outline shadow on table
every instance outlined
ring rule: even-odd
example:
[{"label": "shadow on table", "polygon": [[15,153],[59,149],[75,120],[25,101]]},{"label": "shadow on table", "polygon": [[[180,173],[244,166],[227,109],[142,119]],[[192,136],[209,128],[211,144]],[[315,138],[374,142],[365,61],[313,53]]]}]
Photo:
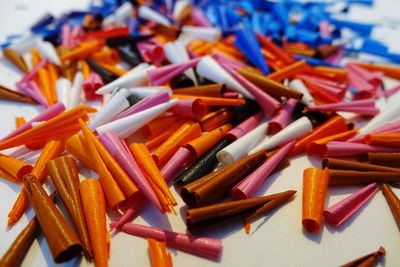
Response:
[{"label": "shadow on table", "polygon": [[151,205],[147,205],[147,206],[140,215],[142,219],[152,226],[157,227],[171,231],[172,231],[172,229],[168,216],[166,216],[160,212],[153,206],[149,207]]},{"label": "shadow on table", "polygon": [[324,227],[322,224],[321,229],[318,233],[313,233],[307,232],[303,227],[302,231],[304,236],[311,241],[316,242],[314,243],[320,244],[321,242],[324,229]]},{"label": "shadow on table", "polygon": [[10,188],[10,189],[16,193],[20,192],[21,188],[21,185],[14,183],[4,179],[0,178],[0,184],[3,184]]}]

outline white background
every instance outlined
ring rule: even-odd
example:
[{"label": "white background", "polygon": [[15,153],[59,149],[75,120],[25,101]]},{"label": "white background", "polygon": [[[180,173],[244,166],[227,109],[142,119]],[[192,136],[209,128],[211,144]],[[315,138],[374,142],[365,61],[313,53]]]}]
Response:
[{"label": "white background", "polygon": [[[216,262],[204,259],[171,249],[174,266],[337,266],[365,254],[376,250],[381,245],[387,249],[387,256],[380,264],[387,266],[400,266],[398,254],[400,250],[400,234],[396,224],[381,192],[377,193],[365,206],[338,229],[325,226],[319,234],[309,234],[303,231],[301,221],[302,172],[305,168],[311,166],[320,166],[320,160],[301,156],[291,159],[291,167],[278,174],[269,177],[257,194],[261,195],[270,194],[290,189],[298,190],[296,199],[265,218],[261,218],[252,224],[252,233],[247,237],[240,222],[209,232],[207,236],[222,239],[224,248],[220,261]],[[0,0],[0,41],[8,34],[23,31],[46,11],[51,11],[56,15],[71,8],[86,8],[87,1],[71,0],[67,1],[35,0],[37,1],[20,0],[12,1]],[[147,251],[147,241],[121,233],[111,239],[110,266],[150,266]],[[17,196],[20,187],[0,179],[0,255],[2,255],[33,214],[32,210],[8,232],[5,228],[8,213]],[[21,105],[0,101],[0,137],[14,129],[14,116],[23,116],[27,119],[31,118],[39,112],[40,108],[27,105]],[[351,13],[352,17],[383,22],[397,17],[400,6],[400,1],[380,0],[373,11],[362,8],[353,9]],[[148,224],[179,232],[185,232],[185,226],[181,216],[163,216],[151,207],[147,207],[141,217],[134,222]],[[45,240],[41,237],[35,241],[23,263],[24,266],[55,266]],[[397,26],[388,29],[380,30],[376,33],[382,41],[387,41],[393,51],[398,49],[400,37]],[[13,87],[13,81],[17,80],[20,74],[1,60],[0,83]],[[327,207],[346,197],[359,188],[332,188],[328,189]],[[75,259],[62,266],[75,266],[78,262],[82,266],[91,265],[83,259]],[[184,212],[183,204],[178,196],[180,214]]]}]

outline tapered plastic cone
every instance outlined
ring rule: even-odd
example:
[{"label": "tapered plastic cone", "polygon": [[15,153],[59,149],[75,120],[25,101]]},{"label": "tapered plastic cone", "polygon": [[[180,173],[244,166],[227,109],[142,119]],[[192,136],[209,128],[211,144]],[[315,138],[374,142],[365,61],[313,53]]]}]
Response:
[{"label": "tapered plastic cone", "polygon": [[237,72],[245,78],[257,86],[265,92],[271,96],[279,100],[283,97],[289,98],[302,99],[302,93],[292,89],[279,82],[273,80],[268,78],[268,77],[255,72],[250,68],[237,68]]},{"label": "tapered plastic cone", "polygon": [[184,146],[191,150],[192,153],[198,158],[202,156],[204,154],[213,146],[222,139],[231,128],[231,124],[226,124],[209,132],[191,141],[187,144]]},{"label": "tapered plastic cone", "polygon": [[397,224],[398,228],[400,228],[400,200],[397,196],[395,192],[392,190],[390,185],[384,183],[384,184],[381,185],[380,188],[385,198],[387,203],[389,206],[393,216]]},{"label": "tapered plastic cone", "polygon": [[100,134],[103,133],[108,132],[116,134],[118,137],[123,139],[127,137],[139,129],[144,125],[164,112],[176,104],[178,101],[173,99],[166,103],[158,105],[154,107],[148,109],[126,117],[112,122],[101,126],[96,129]]},{"label": "tapered plastic cone", "polygon": [[224,83],[230,88],[241,94],[246,97],[252,99],[256,98],[252,95],[239,83],[230,75],[210,56],[205,56],[198,63],[196,68],[198,75],[208,79],[217,83]]},{"label": "tapered plastic cone", "polygon": [[88,232],[84,215],[81,198],[79,191],[79,180],[77,164],[75,160],[69,157],[60,157],[47,162],[47,169],[52,181],[65,205],[76,229],[79,238],[86,255],[91,256],[91,249]]},{"label": "tapered plastic cone", "polygon": [[32,171],[33,167],[30,165],[17,159],[1,154],[0,155],[0,170],[4,171],[15,178],[22,179],[22,176]]},{"label": "tapered plastic cone", "polygon": [[251,155],[239,160],[234,163],[224,167],[220,168],[216,171],[209,174],[180,188],[180,194],[182,199],[189,207],[198,206],[203,206],[206,204],[211,203],[223,197],[238,183],[263,163],[267,157],[263,150],[262,152]]},{"label": "tapered plastic cone", "polygon": [[124,75],[100,88],[96,91],[96,94],[105,94],[111,92],[116,89],[119,88],[128,87],[141,86],[146,85],[148,81],[147,78],[147,71],[156,67],[150,66],[146,63],[142,63],[137,66]]},{"label": "tapered plastic cone", "polygon": [[227,137],[231,139],[232,140],[236,140],[240,138],[252,130],[259,125],[260,121],[263,119],[264,115],[261,111],[249,117],[245,120],[232,129],[227,133]]},{"label": "tapered plastic cone", "polygon": [[337,227],[343,223],[362,207],[375,193],[379,190],[376,183],[373,183],[357,191],[348,197],[330,207],[324,211],[324,217],[326,222],[332,226]]},{"label": "tapered plastic cone", "polygon": [[236,37],[234,43],[245,56],[256,66],[261,69],[264,74],[269,74],[270,71],[268,67],[265,59],[261,52],[261,48],[256,37],[252,31],[244,28],[242,28],[236,31]]},{"label": "tapered plastic cone", "polygon": [[252,220],[264,214],[283,203],[292,198],[296,191],[292,190],[290,190],[283,192],[261,197],[256,197],[244,200],[232,201],[214,204],[203,207],[188,209],[186,213],[186,221],[187,227],[190,232],[201,232],[208,229],[237,220]]},{"label": "tapered plastic cone", "polygon": [[301,100],[302,103],[309,106],[314,104],[314,100],[305,84],[299,79],[295,79],[291,81],[290,80],[289,87],[303,94],[303,96]]},{"label": "tapered plastic cone", "polygon": [[306,117],[302,117],[292,123],[284,129],[279,132],[271,137],[267,137],[263,142],[249,152],[249,154],[255,153],[261,150],[271,150],[277,146],[292,140],[299,138],[312,131],[312,124],[310,120]]},{"label": "tapered plastic cone", "polygon": [[169,42],[164,45],[164,52],[167,58],[171,63],[176,64],[188,61],[190,58],[187,50],[184,44],[178,40],[177,40],[173,42]]},{"label": "tapered plastic cone", "polygon": [[248,198],[253,195],[259,188],[263,182],[273,171],[278,165],[286,156],[289,151],[294,147],[295,141],[293,140],[280,149],[276,152],[269,158],[259,167],[242,181],[232,189],[231,194],[234,199],[241,199]]},{"label": "tapered plastic cone", "polygon": [[175,114],[185,117],[200,119],[201,118],[207,114],[208,110],[207,106],[205,105],[201,99],[191,98],[193,99],[182,99],[178,101],[178,102],[175,106],[172,111]]},{"label": "tapered plastic cone", "polygon": [[61,66],[61,62],[59,57],[53,45],[50,43],[46,41],[40,40],[42,39],[37,39],[36,42],[36,48],[39,50],[40,54],[46,58],[52,63],[58,66]]},{"label": "tapered plastic cone", "polygon": [[164,91],[166,91],[170,94],[168,95],[172,95],[172,89],[166,86],[149,86],[147,87],[139,87],[127,88],[130,93],[140,98],[143,98],[154,95],[159,92]]},{"label": "tapered plastic cone", "polygon": [[172,64],[176,64],[180,63],[184,61],[180,54],[178,52],[174,42],[169,42],[165,44],[163,48],[164,49],[164,53],[167,58]]},{"label": "tapered plastic cone", "polygon": [[104,19],[102,24],[107,28],[114,25],[121,25],[125,24],[126,19],[127,19],[133,15],[134,9],[131,3],[129,2],[124,2],[123,4],[116,9],[114,13],[108,16]]},{"label": "tapered plastic cone", "polygon": [[327,191],[329,178],[329,171],[326,167],[324,170],[317,168],[310,167],[304,170],[303,175],[303,182],[302,213],[302,222],[303,226],[306,231],[315,233],[320,231],[323,216],[323,212]]},{"label": "tapered plastic cone", "polygon": [[86,179],[80,183],[80,190],[85,217],[88,228],[89,235],[92,246],[94,265],[100,267],[107,267],[110,250],[110,238],[107,231],[106,220],[106,203],[102,186],[98,179]]},{"label": "tapered plastic cone", "polygon": [[[155,239],[162,242],[166,242],[168,246],[188,253],[214,260],[219,260],[222,250],[222,242],[216,239],[199,237],[189,234],[182,234],[174,232],[168,231],[164,229],[148,226],[140,225],[132,223],[125,223],[127,224],[121,225],[120,230],[131,235],[132,235],[149,239],[150,238]],[[117,222],[112,222],[111,227],[115,228]],[[164,264],[159,265],[169,267]]]},{"label": "tapered plastic cone", "polygon": [[260,106],[264,111],[266,115],[270,117],[271,116],[280,108],[280,102],[275,99],[260,89],[235,71],[231,68],[224,65],[224,67],[230,75],[234,78],[255,97],[255,100]]},{"label": "tapered plastic cone", "polygon": [[73,108],[77,106],[81,103],[82,99],[82,95],[83,83],[84,78],[82,72],[78,71],[75,75],[70,92],[69,99],[69,100],[67,103],[67,108],[69,109]]},{"label": "tapered plastic cone", "polygon": [[181,21],[187,17],[188,16],[189,16],[192,11],[193,7],[192,6],[191,1],[183,0],[185,1],[176,1],[173,10],[173,16],[176,21]]},{"label": "tapered plastic cone", "polygon": [[215,42],[219,40],[221,36],[221,30],[217,28],[204,27],[184,26],[181,29],[182,33],[191,37],[191,38],[204,40],[212,42]]},{"label": "tapered plastic cone", "polygon": [[171,80],[181,74],[188,69],[193,67],[198,63],[199,59],[200,58],[194,58],[196,59],[189,60],[189,61],[178,64],[169,65],[164,67],[154,69],[147,72],[148,78],[151,84],[154,85],[160,85],[170,80]]},{"label": "tapered plastic cone", "polygon": [[28,96],[35,100],[39,103],[45,107],[47,107],[50,105],[49,104],[47,100],[44,96],[42,92],[40,90],[35,81],[30,81],[26,83],[17,83],[17,88],[22,92]]},{"label": "tapered plastic cone", "polygon": [[128,101],[127,98],[129,95],[129,93],[127,89],[121,89],[100,109],[90,121],[88,125],[89,128],[93,130],[94,129],[104,124],[109,122],[113,118],[121,112],[128,108],[130,106]]},{"label": "tapered plastic cone", "polygon": [[225,90],[225,85],[221,84],[212,84],[208,85],[194,86],[176,89],[174,91],[179,94],[184,95],[200,96],[213,97],[221,97],[223,94]]},{"label": "tapered plastic cone", "polygon": [[35,176],[28,174],[23,177],[25,187],[31,203],[33,207],[50,250],[56,263],[60,263],[66,261],[79,254],[81,250],[81,248],[79,240],[58,209],[37,180]]},{"label": "tapered plastic cone", "polygon": [[360,129],[359,133],[355,137],[360,136],[370,132],[385,124],[386,124],[398,119],[398,115],[400,114],[400,102],[396,103],[392,103],[389,107],[383,109],[380,114],[376,116]]},{"label": "tapered plastic cone", "polygon": [[36,40],[39,37],[32,35],[29,36],[23,39],[17,43],[13,43],[10,47],[11,48],[16,52],[19,54],[23,54],[28,52],[32,49],[31,48],[35,46]]},{"label": "tapered plastic cone", "polygon": [[218,161],[216,157],[216,153],[231,143],[231,139],[225,137],[200,158],[195,162],[188,167],[184,172],[177,177],[176,182],[180,184],[186,184],[194,181],[212,172],[218,164]]},{"label": "tapered plastic cone", "polygon": [[192,153],[186,148],[184,147],[180,147],[170,159],[163,167],[161,170],[161,174],[164,179],[164,180],[168,181],[174,178],[178,175],[180,174],[180,172],[184,170],[184,168],[194,160]]},{"label": "tapered plastic cone", "polygon": [[234,162],[240,159],[245,156],[249,151],[251,149],[261,140],[265,137],[267,132],[268,126],[268,122],[264,122],[254,129],[232,143],[218,152],[217,155],[218,161],[224,165],[232,164]]},{"label": "tapered plastic cone", "polygon": [[139,112],[155,106],[169,101],[170,97],[168,91],[161,90],[154,94],[150,96],[144,98],[140,101],[123,112],[114,117],[112,120],[113,121]]},{"label": "tapered plastic cone", "polygon": [[153,21],[159,24],[166,26],[170,26],[171,24],[167,18],[149,7],[145,5],[141,5],[138,11],[138,17],[144,19],[151,21]]},{"label": "tapered plastic cone", "polygon": [[0,141],[3,141],[19,134],[32,128],[32,123],[46,121],[52,118],[53,118],[61,113],[65,110],[65,106],[61,103],[56,103],[56,104],[45,110],[41,113],[15,130],[4,137],[0,139]]},{"label": "tapered plastic cone", "polygon": [[35,240],[37,235],[39,231],[40,226],[38,221],[36,217],[33,217],[22,231],[18,235],[8,249],[2,256],[0,260],[0,266],[20,266],[26,254]]},{"label": "tapered plastic cone", "polygon": [[362,267],[369,267],[376,266],[376,265],[380,259],[384,257],[386,254],[384,247],[380,247],[378,250],[372,253],[370,253],[357,259],[351,261],[347,263],[340,266],[341,267],[355,267],[353,266]]},{"label": "tapered plastic cone", "polygon": [[140,190],[143,195],[147,198],[161,211],[163,210],[161,205],[156,195],[148,181],[130,152],[128,147],[115,135],[110,133],[100,135],[99,139],[110,152],[124,170],[129,177],[134,181],[136,185]]},{"label": "tapered plastic cone", "polygon": [[[175,64],[184,62],[189,60],[190,59],[189,54],[186,47],[183,43],[178,40],[176,40],[175,42],[174,40],[174,45],[176,53],[179,55],[180,61],[176,62],[172,62]],[[184,74],[192,80],[195,84],[197,87],[198,83],[197,78],[194,72],[193,68],[189,68],[191,69],[186,70]]]},{"label": "tapered plastic cone", "polygon": [[331,118],[319,126],[312,130],[313,131],[301,138],[299,138],[295,146],[289,155],[295,155],[304,151],[309,144],[314,141],[320,140],[322,138],[328,137],[348,131],[348,122],[342,117],[337,115]]},{"label": "tapered plastic cone", "polygon": [[[372,134],[383,133],[381,134],[388,133],[393,133],[400,132],[400,121],[397,120],[390,123],[388,123],[380,127],[379,127],[372,131],[367,134]],[[350,139],[347,141],[358,143],[363,141],[366,135],[362,135]]]},{"label": "tapered plastic cone", "polygon": [[57,81],[56,86],[56,90],[57,98],[59,103],[63,103],[65,105],[68,103],[69,99],[69,95],[72,85],[70,81],[68,79],[64,78],[61,78]]},{"label": "tapered plastic cone", "polygon": [[39,140],[45,140],[49,138],[51,134],[56,135],[66,135],[66,134],[77,130],[77,120],[80,118],[85,120],[89,119],[87,113],[95,111],[96,110],[89,107],[84,106],[80,106],[68,111],[63,113],[53,118],[15,136],[4,141],[0,142],[1,149],[4,149],[26,144],[29,143],[36,142]]},{"label": "tapered plastic cone", "polygon": [[365,111],[371,110],[372,111],[374,110],[380,112],[378,111],[380,110],[375,108],[375,101],[371,99],[372,100],[358,100],[346,102],[329,104],[317,105],[310,106],[305,108],[306,110],[319,111],[348,111],[355,110],[353,111],[360,114],[364,114],[360,111],[366,110]]},{"label": "tapered plastic cone", "polygon": [[320,156],[335,157],[354,156],[370,152],[398,152],[398,148],[391,147],[377,146],[370,145],[366,144],[347,142],[341,141],[331,141],[324,144],[314,146],[312,149],[312,152]]},{"label": "tapered plastic cone", "polygon": [[33,104],[37,103],[36,101],[29,97],[25,95],[6,88],[1,86],[0,87],[0,100],[15,101],[13,102],[29,103]]},{"label": "tapered plastic cone", "polygon": [[292,113],[293,113],[296,106],[297,106],[298,100],[294,99],[289,99],[285,104],[274,116],[271,120],[269,126],[268,132],[271,134],[274,134],[280,131],[288,125],[292,119]]},{"label": "tapered plastic cone", "polygon": [[26,73],[28,72],[28,69],[24,61],[20,55],[16,53],[13,49],[9,48],[5,48],[4,50],[3,48],[3,55],[17,67],[23,72]]}]

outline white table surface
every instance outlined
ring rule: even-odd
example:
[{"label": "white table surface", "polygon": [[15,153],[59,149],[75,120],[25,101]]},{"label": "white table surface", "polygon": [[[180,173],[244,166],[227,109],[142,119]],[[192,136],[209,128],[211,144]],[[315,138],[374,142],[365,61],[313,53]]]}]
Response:
[{"label": "white table surface", "polygon": [[[400,232],[381,192],[377,193],[366,205],[339,228],[324,226],[320,234],[308,234],[302,230],[301,219],[302,173],[305,168],[311,166],[320,166],[320,159],[311,159],[304,155],[291,159],[291,166],[278,174],[269,177],[258,192],[259,195],[271,194],[291,189],[298,191],[295,199],[272,214],[253,223],[251,233],[248,237],[243,230],[241,221],[217,230],[210,231],[206,236],[223,239],[223,254],[219,262],[204,259],[185,253],[171,249],[174,266],[337,266],[377,249],[381,245],[386,248],[387,255],[379,266],[400,266],[398,254],[400,250]],[[8,34],[23,31],[45,11],[50,11],[57,15],[62,11],[71,8],[85,8],[88,1],[71,0],[67,1],[35,0],[37,1],[19,0],[12,1],[0,0],[0,42]],[[146,240],[121,233],[111,239],[111,253],[109,261],[110,266],[150,266]],[[6,230],[7,215],[19,192],[19,186],[0,179],[0,255],[2,255],[33,214],[32,210],[25,216],[10,230]],[[14,129],[14,116],[23,116],[29,120],[42,109],[33,106],[0,101],[0,137]],[[181,216],[163,216],[149,205],[135,222],[161,227],[178,232],[185,232],[186,228]],[[379,21],[396,18],[400,5],[400,1],[379,0],[373,12],[361,7],[352,10],[350,15]],[[55,266],[45,241],[41,235],[34,243],[23,262],[23,266]],[[20,77],[19,73],[1,59],[0,70],[0,83],[10,86]],[[355,191],[358,187],[330,188],[328,191],[327,208]],[[400,37],[390,35],[380,40],[387,41],[393,51],[397,50]],[[83,259],[74,259],[61,266],[88,266],[92,264]],[[177,196],[179,212],[184,212],[183,203]],[[397,26],[384,30],[399,33]],[[386,35],[379,30],[380,37]]]}]

